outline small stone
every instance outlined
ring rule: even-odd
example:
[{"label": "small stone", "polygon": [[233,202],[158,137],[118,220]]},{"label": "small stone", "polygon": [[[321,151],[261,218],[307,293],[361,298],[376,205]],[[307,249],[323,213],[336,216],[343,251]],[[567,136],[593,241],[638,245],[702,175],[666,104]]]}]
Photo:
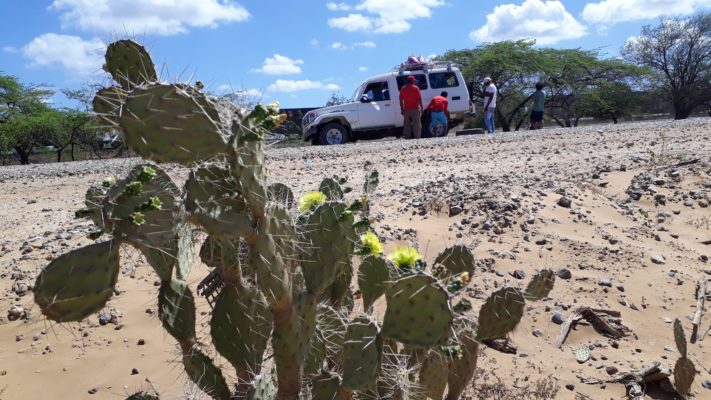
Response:
[{"label": "small stone", "polygon": [[609,366],[605,368],[608,375],[613,375],[617,373],[619,371],[618,368],[617,368],[613,366]]},{"label": "small stone", "polygon": [[139,339],[137,343],[137,345],[141,346],[145,345],[145,340],[143,339]]},{"label": "small stone", "polygon": [[449,216],[452,217],[453,217],[462,213],[463,210],[462,207],[458,206],[451,206],[449,210]]},{"label": "small stone", "polygon": [[521,270],[515,270],[512,274],[512,276],[516,279],[524,279],[526,276],[525,272]]},{"label": "small stone", "polygon": [[664,257],[660,255],[654,255],[651,257],[651,261],[655,264],[657,264],[662,265],[666,263],[666,261]]},{"label": "small stone", "polygon": [[601,286],[606,287],[612,287],[612,284],[610,279],[602,279],[597,283]]},{"label": "small stone", "polygon": [[568,198],[564,196],[558,200],[557,204],[562,207],[566,208],[570,208],[572,204],[572,201]]},{"label": "small stone", "polygon": [[575,389],[575,385],[570,383],[565,385],[565,388],[571,391],[573,391]]},{"label": "small stone", "polygon": [[536,329],[535,328],[532,332],[533,336],[535,337],[539,337],[543,336],[543,334],[540,330]]},{"label": "small stone", "polygon": [[567,280],[571,279],[572,276],[571,271],[566,268],[561,268],[563,269],[559,269],[556,273],[556,276],[562,279]]},{"label": "small stone", "polygon": [[131,375],[138,375],[140,372],[138,368],[132,368],[131,373]]},{"label": "small stone", "polygon": [[99,315],[99,324],[103,326],[109,324],[107,323],[111,322],[112,316],[110,312],[106,311],[102,311]]},{"label": "small stone", "polygon": [[564,321],[563,317],[559,312],[555,312],[550,320],[554,323],[558,325],[561,325]]},{"label": "small stone", "polygon": [[704,380],[706,381],[702,382],[702,387],[706,388],[707,389],[711,390],[711,380]]},{"label": "small stone", "polygon": [[19,319],[23,316],[25,312],[23,308],[23,307],[18,306],[14,305],[8,310],[8,318],[10,321],[14,321]]},{"label": "small stone", "polygon": [[93,395],[93,394],[97,393],[99,389],[97,388],[99,387],[93,387],[88,390],[88,393]]}]

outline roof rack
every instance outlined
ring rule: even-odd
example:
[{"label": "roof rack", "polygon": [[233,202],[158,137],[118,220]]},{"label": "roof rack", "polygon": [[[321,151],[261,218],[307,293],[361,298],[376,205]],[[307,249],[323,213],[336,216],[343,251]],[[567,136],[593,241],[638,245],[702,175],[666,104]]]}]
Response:
[{"label": "roof rack", "polygon": [[432,62],[410,64],[404,63],[395,66],[392,70],[396,72],[400,75],[404,75],[405,72],[412,71],[424,71],[425,74],[427,74],[429,70],[439,68],[446,68],[448,72],[451,72],[452,68],[456,66],[456,65],[449,61],[430,61]]}]

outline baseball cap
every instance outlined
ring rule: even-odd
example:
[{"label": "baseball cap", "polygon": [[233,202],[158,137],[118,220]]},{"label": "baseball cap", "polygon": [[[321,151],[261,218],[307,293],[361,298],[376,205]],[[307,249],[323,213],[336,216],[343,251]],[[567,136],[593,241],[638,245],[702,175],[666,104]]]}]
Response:
[{"label": "baseball cap", "polygon": [[411,82],[416,80],[415,76],[411,75],[410,76],[409,75],[407,79],[410,83]]},{"label": "baseball cap", "polygon": [[485,77],[483,81],[484,82],[490,82],[493,80],[489,77]]}]

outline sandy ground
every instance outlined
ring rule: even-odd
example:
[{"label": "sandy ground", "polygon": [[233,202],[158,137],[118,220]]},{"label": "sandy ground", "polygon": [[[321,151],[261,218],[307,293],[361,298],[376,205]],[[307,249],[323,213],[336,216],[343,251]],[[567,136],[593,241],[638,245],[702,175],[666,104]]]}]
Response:
[{"label": "sandy ground", "polygon": [[[556,399],[625,399],[624,385],[605,382],[615,370],[626,372],[658,361],[667,369],[677,360],[671,321],[678,317],[690,336],[697,280],[711,279],[711,226],[711,118],[680,122],[671,121],[496,135],[493,139],[478,136],[414,141],[399,140],[356,143],[344,146],[274,149],[267,152],[272,179],[290,184],[298,194],[316,187],[323,177],[334,174],[349,177],[355,188],[361,187],[363,162],[370,160],[381,173],[382,182],[374,199],[374,212],[381,217],[375,231],[386,240],[386,251],[399,244],[417,245],[429,263],[448,245],[462,243],[474,246],[480,267],[466,293],[476,310],[490,292],[503,285],[525,285],[538,268],[567,269],[570,279],[559,279],[547,300],[528,304],[522,322],[510,338],[518,354],[505,354],[486,347],[480,354],[480,371],[471,398],[496,398],[481,389],[502,380],[501,392],[519,393],[547,376],[559,388]],[[31,286],[38,271],[53,257],[85,244],[90,223],[72,217],[81,205],[87,186],[109,174],[121,175],[138,160],[114,160],[0,168],[0,399],[120,399],[140,388],[156,388],[164,399],[183,398],[189,390],[173,339],[164,334],[156,315],[156,278],[135,251],[125,248],[118,291],[106,307],[117,319],[101,326],[96,315],[79,324],[57,325],[44,320],[32,303]],[[554,346],[561,327],[552,320],[557,312],[564,321],[580,305],[618,311],[629,333],[616,341],[598,334],[591,326],[577,326],[560,350]],[[703,340],[688,347],[698,373],[691,392],[696,399],[711,399],[711,391],[701,384],[711,379],[711,316],[704,314],[700,329]],[[591,360],[581,364],[575,361],[575,349],[585,346],[591,349]],[[200,303],[202,334],[207,335],[210,308]],[[197,267],[189,280],[195,285],[205,276],[205,268]],[[23,308],[25,318],[9,319],[12,306]],[[656,389],[647,398],[674,399],[672,395]],[[185,178],[185,171],[176,167],[169,170],[177,178]],[[561,196],[570,200],[570,207],[561,206]],[[663,265],[651,261],[656,255],[664,258]],[[674,167],[685,160],[695,163]],[[526,278],[513,277],[516,270]]]}]

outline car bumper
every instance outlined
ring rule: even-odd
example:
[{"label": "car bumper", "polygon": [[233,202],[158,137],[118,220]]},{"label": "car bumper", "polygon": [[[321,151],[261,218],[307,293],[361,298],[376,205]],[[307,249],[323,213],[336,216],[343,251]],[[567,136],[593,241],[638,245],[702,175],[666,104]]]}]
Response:
[{"label": "car bumper", "polygon": [[309,140],[313,137],[317,135],[318,131],[316,125],[315,124],[303,129],[302,138],[305,142]]}]

